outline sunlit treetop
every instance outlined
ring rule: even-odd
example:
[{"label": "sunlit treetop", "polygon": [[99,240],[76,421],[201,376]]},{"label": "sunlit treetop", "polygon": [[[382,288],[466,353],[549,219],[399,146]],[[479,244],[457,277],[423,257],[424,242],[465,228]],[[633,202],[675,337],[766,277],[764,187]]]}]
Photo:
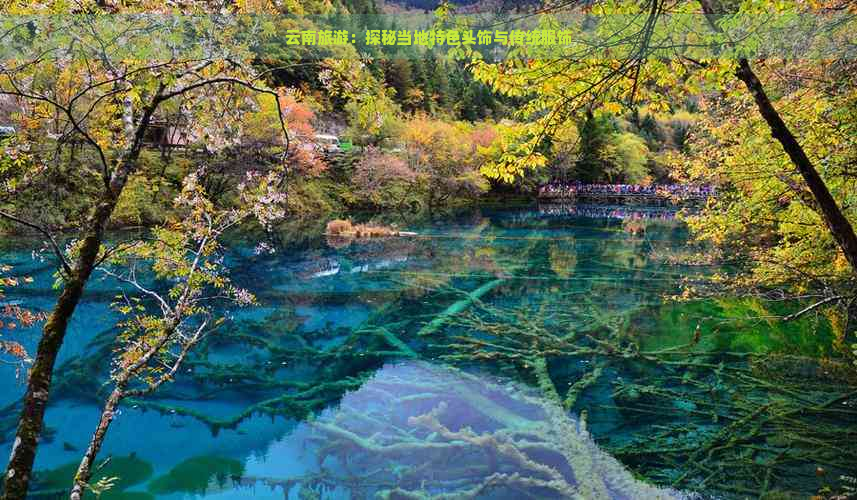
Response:
[{"label": "sunlit treetop", "polygon": [[475,77],[498,92],[525,101],[518,111],[518,119],[528,124],[518,130],[517,146],[506,158],[486,167],[484,174],[509,181],[530,166],[539,166],[545,163],[540,149],[545,139],[560,133],[568,122],[586,112],[618,114],[643,105],[654,111],[669,111],[687,96],[710,91],[742,92],[741,88],[732,85],[736,61],[742,57],[801,57],[818,60],[824,57],[841,56],[842,50],[855,48],[849,37],[855,27],[854,12],[832,2],[766,1],[731,2],[723,6],[725,14],[710,17],[703,14],[702,2],[636,2],[613,0],[591,3],[583,9],[555,10],[541,17],[537,28],[559,32],[566,30],[573,34],[564,44],[547,46],[517,46],[510,48],[505,59],[498,62],[486,62],[479,52],[457,49],[452,55],[469,58]]}]

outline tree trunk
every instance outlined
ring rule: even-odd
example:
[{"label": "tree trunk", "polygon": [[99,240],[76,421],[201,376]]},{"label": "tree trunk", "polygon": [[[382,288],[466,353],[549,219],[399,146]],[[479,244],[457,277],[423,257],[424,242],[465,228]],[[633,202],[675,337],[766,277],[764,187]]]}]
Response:
[{"label": "tree trunk", "polygon": [[104,229],[116,204],[118,196],[112,191],[106,191],[88,222],[88,227],[72,275],[66,284],[43,330],[33,365],[30,371],[22,411],[5,477],[3,500],[22,500],[26,498],[29,482],[50,390],[54,365],[65,336],[68,324],[83,293],[86,284],[94,268],[103,237]]},{"label": "tree trunk", "polygon": [[740,59],[735,75],[743,82],[753,96],[760,113],[768,125],[774,138],[778,140],[812,192],[824,221],[835,240],[844,254],[853,272],[857,273],[857,236],[852,226],[835,201],[825,183],[799,143],[772,104],[759,80],[746,59]]},{"label": "tree trunk", "polygon": [[[747,58],[740,58],[735,74],[745,85],[755,100],[758,110],[770,129],[773,137],[778,140],[794,166],[796,167],[812,193],[825,224],[848,261],[853,273],[857,273],[857,236],[852,226],[835,201],[825,183],[800,144],[782,119],[767,95],[761,82],[753,71]],[[716,21],[721,12],[720,6],[716,5],[714,0],[698,0],[711,27],[715,32],[723,33]]]},{"label": "tree trunk", "polygon": [[[100,419],[86,452],[82,459],[74,479],[70,496],[70,500],[81,500],[84,490],[92,476],[92,466],[96,459],[119,405],[126,395],[126,389],[129,382],[170,339],[180,322],[180,318],[173,318],[168,324],[160,341],[150,348],[143,356],[130,366],[126,368],[117,376],[114,388],[106,402],[102,411]],[[166,376],[171,376],[185,355],[182,355],[175,366]],[[204,239],[201,246],[205,245]]]},{"label": "tree trunk", "polygon": [[81,500],[83,496],[85,488],[92,476],[92,466],[99,452],[106,434],[113,419],[116,411],[124,395],[124,384],[117,384],[104,406],[99,423],[91,439],[90,443],[80,464],[74,479],[74,484],[70,496],[70,500]]},{"label": "tree trunk", "polygon": [[84,236],[74,268],[43,330],[43,335],[39,343],[35,360],[29,374],[27,389],[13,447],[4,478],[5,482],[1,500],[24,500],[27,496],[31,474],[50,391],[54,366],[65,336],[68,324],[79,302],[89,278],[95,267],[107,224],[130,175],[136,170],[144,135],[159,104],[164,101],[162,94],[165,86],[161,83],[153,100],[144,110],[129,147],[120,157],[118,164],[109,179],[105,179],[107,184],[84,228]]}]

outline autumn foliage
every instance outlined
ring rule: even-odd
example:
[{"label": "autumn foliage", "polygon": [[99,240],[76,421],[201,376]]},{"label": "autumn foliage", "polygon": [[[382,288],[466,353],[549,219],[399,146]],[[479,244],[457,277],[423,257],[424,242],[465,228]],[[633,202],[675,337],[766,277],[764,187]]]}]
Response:
[{"label": "autumn foliage", "polygon": [[31,359],[25,348],[19,342],[3,339],[4,331],[8,334],[19,328],[28,328],[45,319],[45,313],[34,313],[16,304],[2,303],[5,298],[2,287],[17,287],[21,282],[29,283],[33,281],[31,277],[18,278],[4,275],[12,269],[8,266],[0,266],[0,354],[11,356],[16,363],[28,363]]},{"label": "autumn foliage", "polygon": [[493,132],[484,128],[475,130],[473,125],[464,123],[451,123],[418,115],[408,123],[402,136],[406,148],[409,165],[416,172],[423,186],[426,202],[429,207],[436,206],[454,197],[472,197],[488,189],[488,183],[479,170],[484,159],[479,153],[484,144],[493,141]]},{"label": "autumn foliage", "polygon": [[409,166],[407,162],[399,156],[383,152],[380,148],[370,146],[365,148],[362,156],[354,169],[352,181],[356,189],[356,194],[375,206],[387,208],[397,208],[405,205],[409,196],[414,193],[415,184],[418,179],[418,173]]},{"label": "autumn foliage", "polygon": [[354,224],[349,220],[344,220],[336,219],[328,222],[326,229],[326,234],[332,236],[351,236],[357,238],[392,236],[399,235],[398,231],[390,227],[374,224]]},{"label": "autumn foliage", "polygon": [[[280,88],[276,99],[270,95],[259,95],[254,98],[254,112],[248,114],[242,125],[242,147],[267,148],[275,151],[288,147],[287,153],[290,168],[300,173],[316,176],[325,171],[327,166],[316,147],[314,141],[316,133],[314,126],[315,114],[302,93],[296,90]],[[287,129],[288,139],[284,139],[283,126]],[[282,113],[282,120],[278,113]]]}]

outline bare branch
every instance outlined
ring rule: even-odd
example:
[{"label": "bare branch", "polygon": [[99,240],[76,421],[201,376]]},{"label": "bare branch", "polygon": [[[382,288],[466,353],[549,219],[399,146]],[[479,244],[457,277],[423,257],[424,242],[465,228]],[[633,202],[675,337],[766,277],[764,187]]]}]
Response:
[{"label": "bare branch", "polygon": [[202,339],[204,331],[210,319],[206,318],[191,337],[183,343],[182,349],[176,360],[171,365],[168,372],[159,377],[157,381],[148,385],[145,389],[139,389],[126,391],[122,397],[137,397],[148,394],[155,391],[164,383],[171,380],[180,367],[190,350]]},{"label": "bare branch", "polygon": [[159,302],[162,312],[166,315],[172,314],[172,310],[168,304],[161,295],[140,285],[133,273],[133,272],[127,277],[114,272],[108,269],[103,268],[99,268],[103,273],[123,283],[129,284],[139,291],[155,299]]},{"label": "bare branch", "polygon": [[784,317],[783,320],[786,321],[790,321],[798,318],[826,304],[833,302],[837,302],[847,297],[841,295],[833,296],[817,302],[793,314]]},{"label": "bare branch", "polygon": [[36,224],[27,221],[4,211],[0,210],[0,217],[2,217],[35,230],[47,237],[54,253],[60,262],[61,268],[65,275],[70,277],[73,271],[68,261],[51,233],[44,228]]}]

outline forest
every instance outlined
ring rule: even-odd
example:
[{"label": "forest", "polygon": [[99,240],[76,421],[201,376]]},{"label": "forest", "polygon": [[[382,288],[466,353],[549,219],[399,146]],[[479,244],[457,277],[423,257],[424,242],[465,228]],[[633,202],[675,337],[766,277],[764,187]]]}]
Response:
[{"label": "forest", "polygon": [[5,458],[0,498],[141,499],[167,498],[422,499],[508,498],[857,499],[857,6],[847,0],[182,0],[3,0],[0,30],[0,452]]}]

